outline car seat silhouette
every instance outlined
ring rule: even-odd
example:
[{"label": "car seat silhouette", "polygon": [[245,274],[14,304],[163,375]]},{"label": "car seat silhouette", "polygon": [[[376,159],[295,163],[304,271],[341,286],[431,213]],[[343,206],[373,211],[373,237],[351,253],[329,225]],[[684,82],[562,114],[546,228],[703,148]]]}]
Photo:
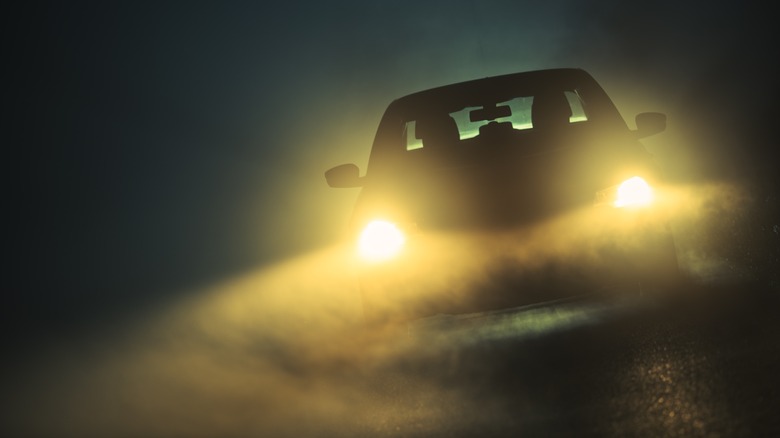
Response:
[{"label": "car seat silhouette", "polygon": [[415,127],[415,134],[416,138],[421,139],[423,144],[423,149],[434,150],[439,150],[453,145],[460,140],[460,134],[455,120],[447,114],[434,116],[418,120]]},{"label": "car seat silhouette", "polygon": [[565,127],[569,122],[572,112],[570,104],[564,93],[560,92],[548,92],[534,96],[532,106],[532,124],[534,129],[548,130]]}]

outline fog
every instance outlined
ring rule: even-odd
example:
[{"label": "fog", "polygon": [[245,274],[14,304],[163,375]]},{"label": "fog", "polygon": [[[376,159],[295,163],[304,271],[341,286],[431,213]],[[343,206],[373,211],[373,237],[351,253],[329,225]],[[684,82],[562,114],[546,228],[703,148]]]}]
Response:
[{"label": "fog", "polygon": [[[350,244],[337,245],[195,289],[132,319],[102,324],[100,329],[66,337],[51,336],[20,361],[11,361],[4,384],[4,426],[12,435],[37,436],[382,436],[442,434],[461,428],[502,427],[504,398],[485,393],[476,396],[472,385],[446,383],[447,376],[468,375],[474,360],[466,359],[469,349],[504,340],[516,343],[549,338],[553,333],[601,324],[642,305],[636,290],[626,290],[611,301],[581,301],[582,290],[553,306],[530,306],[517,313],[494,312],[426,318],[397,331],[388,332],[365,325],[355,274],[355,250]],[[427,264],[410,273],[405,292],[421,295],[434,288],[461,288],[490,281],[492,255],[507,247],[518,264],[531,269],[549,259],[563,259],[580,264],[593,263],[594,249],[608,238],[594,226],[571,227],[600,219],[591,211],[574,212],[537,226],[499,235],[437,236],[429,243],[436,248],[432,257],[446,255],[448,269],[431,270]],[[673,292],[690,295],[712,284],[733,284],[756,276],[755,267],[730,261],[708,236],[729,226],[712,219],[744,210],[748,200],[737,186],[714,185],[695,187],[668,187],[657,194],[659,203],[674,212],[678,251],[687,286]],[[530,406],[522,418],[531,423],[555,413],[535,411],[531,393],[516,395],[514,402]],[[626,223],[609,233],[609,239],[630,246],[634,224]],[[464,241],[487,243],[488,252],[478,253]]]},{"label": "fog", "polygon": [[[748,6],[698,2],[665,2],[628,7],[622,2],[475,2],[280,4],[184,4],[104,6],[87,3],[22,8],[7,15],[15,89],[7,106],[11,203],[9,304],[5,309],[2,430],[5,436],[396,436],[410,430],[446,434],[466,424],[495,427],[499,398],[443,384],[408,362],[452,356],[455,369],[463,346],[501,338],[534,339],[559,329],[596,324],[612,312],[597,305],[564,304],[554,309],[531,309],[511,317],[456,319],[452,328],[445,317],[420,322],[404,335],[390,337],[364,328],[347,225],[357,191],[328,189],[322,172],[335,165],[352,161],[364,170],[376,127],[385,107],[395,98],[430,87],[487,76],[552,67],[582,67],[594,75],[612,97],[630,126],[639,111],[661,111],[669,115],[668,131],[643,141],[665,170],[669,185],[659,188],[664,212],[671,216],[681,268],[691,285],[756,282],[775,292],[780,281],[780,224],[773,125],[777,70],[769,42],[775,41],[771,14]],[[448,270],[412,273],[421,294],[432,285],[477,283],[489,279],[491,253],[464,251],[463,238],[493,248],[511,241],[523,242],[511,256],[523,264],[563,258],[594,263],[588,244],[602,243],[593,211],[576,211],[529,229],[515,230],[509,235],[435,236],[439,251],[453,259]],[[552,418],[555,412],[537,412],[528,399],[526,418]]]}]

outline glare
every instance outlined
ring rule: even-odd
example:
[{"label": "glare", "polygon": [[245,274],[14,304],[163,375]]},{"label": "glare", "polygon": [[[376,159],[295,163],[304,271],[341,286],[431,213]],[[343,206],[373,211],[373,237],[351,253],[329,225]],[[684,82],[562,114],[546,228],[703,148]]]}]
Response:
[{"label": "glare", "polygon": [[366,226],[361,235],[359,241],[359,252],[362,257],[371,261],[379,261],[391,258],[399,253],[404,244],[406,239],[404,233],[394,224],[390,222],[381,220],[376,220],[371,222]]},{"label": "glare", "polygon": [[633,177],[621,183],[617,190],[617,195],[614,204],[615,207],[645,206],[651,203],[653,199],[653,193],[651,188],[645,180],[639,177]]}]

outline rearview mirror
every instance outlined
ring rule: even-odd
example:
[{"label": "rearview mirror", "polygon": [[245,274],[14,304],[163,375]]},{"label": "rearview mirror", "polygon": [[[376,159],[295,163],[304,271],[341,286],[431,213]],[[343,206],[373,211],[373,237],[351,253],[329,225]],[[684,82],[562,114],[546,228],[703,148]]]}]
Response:
[{"label": "rearview mirror", "polygon": [[637,138],[644,138],[661,132],[666,129],[666,121],[667,119],[666,114],[655,112],[645,112],[636,115],[635,120],[637,128],[635,132]]},{"label": "rearview mirror", "polygon": [[357,165],[350,163],[348,164],[344,164],[331,168],[325,172],[325,177],[329,186],[335,188],[350,188],[362,186],[362,178],[359,174],[359,169]]},{"label": "rearview mirror", "polygon": [[470,121],[475,122],[499,119],[499,118],[508,117],[512,115],[511,108],[505,105],[499,106],[486,106],[481,109],[473,110],[469,113]]}]

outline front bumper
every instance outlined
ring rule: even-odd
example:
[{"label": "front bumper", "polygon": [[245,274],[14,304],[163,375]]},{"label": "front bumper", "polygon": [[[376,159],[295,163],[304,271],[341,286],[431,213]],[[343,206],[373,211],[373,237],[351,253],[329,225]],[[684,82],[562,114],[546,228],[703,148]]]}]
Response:
[{"label": "front bumper", "polygon": [[666,282],[677,276],[677,261],[672,236],[665,222],[644,212],[609,209],[590,209],[586,211],[560,217],[544,224],[496,232],[478,231],[439,233],[421,231],[409,237],[404,249],[394,258],[377,263],[359,262],[358,275],[366,317],[370,320],[408,320],[440,313],[453,314],[512,307],[587,293],[633,293],[666,287]]}]

